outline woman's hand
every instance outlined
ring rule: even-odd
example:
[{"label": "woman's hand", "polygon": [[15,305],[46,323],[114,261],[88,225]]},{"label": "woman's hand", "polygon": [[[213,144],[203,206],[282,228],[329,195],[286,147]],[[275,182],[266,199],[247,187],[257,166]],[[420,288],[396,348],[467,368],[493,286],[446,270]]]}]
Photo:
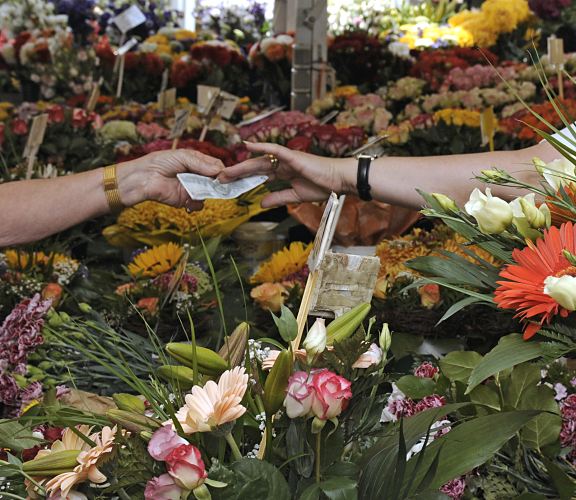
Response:
[{"label": "woman's hand", "polygon": [[179,149],[175,150],[154,152],[140,158],[119,164],[117,168],[118,185],[121,199],[124,205],[130,206],[145,200],[152,200],[178,207],[186,207],[190,209],[202,209],[202,202],[191,200],[187,193],[176,177],[178,173],[188,172],[211,177],[215,177],[223,171],[224,165],[220,160],[193,150]]},{"label": "woman's hand", "polygon": [[[267,175],[270,180],[278,179],[290,181],[291,188],[271,193],[264,198],[262,206],[268,208],[293,203],[326,200],[331,192],[344,193],[347,189],[342,171],[337,168],[342,160],[325,158],[302,152],[292,150],[276,144],[256,143],[246,143],[248,150],[255,153],[260,153],[266,155],[257,158],[253,158],[223,170],[217,178],[224,183],[254,175]],[[279,159],[278,167],[274,169],[268,154],[275,155]]]}]

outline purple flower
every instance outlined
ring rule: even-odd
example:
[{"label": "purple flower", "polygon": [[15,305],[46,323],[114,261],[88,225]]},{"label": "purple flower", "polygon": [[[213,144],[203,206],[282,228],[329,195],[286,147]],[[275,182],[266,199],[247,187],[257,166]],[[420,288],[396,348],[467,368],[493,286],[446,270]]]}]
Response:
[{"label": "purple flower", "polygon": [[40,382],[36,381],[29,384],[26,388],[21,391],[19,396],[20,402],[20,413],[31,403],[36,400],[39,400],[43,395],[43,388]]},{"label": "purple flower", "polygon": [[19,388],[13,376],[7,373],[2,373],[0,376],[0,402],[7,406],[14,406],[18,404]]},{"label": "purple flower", "polygon": [[562,447],[572,448],[568,456],[572,463],[576,465],[576,394],[570,394],[560,405],[561,409],[562,425],[560,436],[560,440]]},{"label": "purple flower", "polygon": [[571,5],[573,0],[529,0],[529,7],[537,16],[544,20],[554,20],[559,18],[563,9]]},{"label": "purple flower", "polygon": [[558,382],[553,387],[555,391],[555,397],[556,401],[559,401],[567,397],[567,389],[563,384]]}]

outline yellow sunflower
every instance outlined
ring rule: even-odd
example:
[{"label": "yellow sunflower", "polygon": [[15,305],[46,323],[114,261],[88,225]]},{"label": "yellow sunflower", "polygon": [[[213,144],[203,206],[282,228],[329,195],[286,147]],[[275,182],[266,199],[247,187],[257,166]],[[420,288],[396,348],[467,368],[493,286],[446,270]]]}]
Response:
[{"label": "yellow sunflower", "polygon": [[133,277],[154,277],[167,272],[174,268],[178,263],[184,252],[183,248],[176,244],[170,242],[168,243],[153,247],[137,255],[128,266],[129,271]]},{"label": "yellow sunflower", "polygon": [[301,242],[293,242],[287,247],[273,254],[271,258],[262,264],[249,281],[253,284],[281,282],[287,277],[302,271],[306,264],[312,248],[312,244],[306,245]]},{"label": "yellow sunflower", "polygon": [[430,248],[422,241],[418,239],[422,232],[420,229],[416,229],[408,235],[392,240],[384,240],[376,247],[376,255],[380,258],[381,264],[379,277],[387,277],[393,280],[402,272],[409,272],[413,274],[416,273],[405,266],[405,262],[414,258],[430,254]]}]

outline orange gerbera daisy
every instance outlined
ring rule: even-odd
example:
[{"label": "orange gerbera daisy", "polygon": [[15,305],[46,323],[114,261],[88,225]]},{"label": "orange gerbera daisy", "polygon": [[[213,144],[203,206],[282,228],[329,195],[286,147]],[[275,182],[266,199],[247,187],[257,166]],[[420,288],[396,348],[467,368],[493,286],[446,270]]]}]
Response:
[{"label": "orange gerbera daisy", "polygon": [[499,275],[507,281],[497,281],[499,287],[495,292],[495,301],[500,308],[512,309],[517,311],[516,317],[520,318],[528,323],[524,332],[524,338],[528,339],[537,333],[544,323],[549,323],[554,316],[567,317],[573,308],[562,307],[569,303],[558,293],[552,289],[551,285],[569,277],[576,277],[576,266],[570,263],[564,254],[564,250],[573,255],[576,253],[576,236],[573,223],[564,223],[560,228],[552,227],[544,232],[544,236],[535,243],[527,240],[527,247],[521,250],[517,249],[513,252],[513,257],[517,264],[507,265]]}]

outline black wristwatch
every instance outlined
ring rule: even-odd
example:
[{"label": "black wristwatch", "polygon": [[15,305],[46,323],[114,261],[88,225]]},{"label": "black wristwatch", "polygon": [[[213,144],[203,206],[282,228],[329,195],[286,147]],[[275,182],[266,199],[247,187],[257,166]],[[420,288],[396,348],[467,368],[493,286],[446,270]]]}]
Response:
[{"label": "black wristwatch", "polygon": [[362,155],[362,154],[358,156],[357,187],[358,194],[361,200],[366,201],[371,201],[372,197],[370,193],[371,189],[369,182],[369,172],[372,160],[375,158],[368,155]]}]

